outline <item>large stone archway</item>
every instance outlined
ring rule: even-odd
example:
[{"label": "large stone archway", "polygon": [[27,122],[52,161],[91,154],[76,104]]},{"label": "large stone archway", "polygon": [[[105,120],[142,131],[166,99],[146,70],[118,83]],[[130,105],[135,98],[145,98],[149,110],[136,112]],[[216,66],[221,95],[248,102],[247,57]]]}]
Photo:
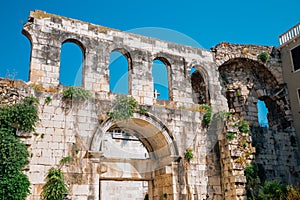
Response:
[{"label": "large stone archway", "polygon": [[[166,194],[173,199],[175,193],[173,185],[176,184],[173,177],[177,176],[173,169],[174,163],[179,157],[175,141],[168,128],[156,118],[150,115],[142,115],[136,113],[131,119],[117,122],[112,121],[110,119],[102,123],[92,139],[89,153],[91,157],[98,157],[97,163],[100,182],[99,198],[103,199],[114,194],[117,200],[119,193],[114,193],[118,188],[124,190],[123,197],[127,195],[130,199],[130,193],[135,193],[134,198],[139,198],[147,193],[150,199],[154,199],[162,196]],[[134,150],[141,151],[142,147],[138,146],[137,139],[143,146],[149,155],[144,158],[137,158],[128,152]],[[105,144],[110,136],[112,133],[110,142],[115,142],[115,144],[126,141],[126,145],[119,145]],[[122,146],[122,152],[117,149],[111,149],[117,146]],[[118,136],[112,136],[117,130]],[[110,148],[109,153],[107,153],[107,148]],[[122,133],[127,135],[123,138]],[[129,155],[121,155],[124,153]],[[116,153],[110,153],[114,151]]]}]

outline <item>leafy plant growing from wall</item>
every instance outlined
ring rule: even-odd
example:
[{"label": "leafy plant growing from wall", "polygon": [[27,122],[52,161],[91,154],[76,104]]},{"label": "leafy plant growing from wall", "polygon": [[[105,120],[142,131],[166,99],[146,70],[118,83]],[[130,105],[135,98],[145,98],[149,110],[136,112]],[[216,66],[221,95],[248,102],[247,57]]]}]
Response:
[{"label": "leafy plant growing from wall", "polygon": [[247,165],[244,171],[244,176],[245,174],[247,182],[246,184],[246,188],[247,196],[252,199],[255,199],[255,196],[257,196],[259,187],[258,168],[254,165]]},{"label": "leafy plant growing from wall", "polygon": [[274,181],[266,181],[259,189],[258,199],[267,200],[272,199],[277,200],[286,199],[286,196],[285,198],[287,191],[286,186],[279,183],[280,182]]},{"label": "leafy plant growing from wall", "polygon": [[249,133],[250,132],[249,123],[248,121],[244,120],[240,120],[237,125],[240,132],[243,133]]},{"label": "leafy plant growing from wall", "polygon": [[26,146],[16,135],[17,130],[21,130],[27,132],[35,130],[34,126],[38,119],[38,112],[36,106],[38,102],[37,98],[31,97],[26,97],[22,102],[17,104],[4,106],[0,109],[0,178],[0,198],[5,196],[5,199],[16,200],[22,200],[26,198],[30,191],[29,190],[30,183],[27,176],[21,172],[25,166],[29,162],[28,159],[30,156]]},{"label": "leafy plant growing from wall", "polygon": [[36,130],[35,129],[35,124],[38,120],[38,112],[36,108],[38,101],[36,98],[32,97],[26,97],[23,101],[22,103],[2,107],[2,109],[0,109],[0,128],[13,129],[15,133],[17,129],[18,130],[19,130],[27,132]]},{"label": "leafy plant growing from wall", "polygon": [[0,191],[0,199],[20,200],[24,200],[29,193],[30,193],[29,189],[30,183],[27,176],[22,172],[24,167],[28,162],[29,153],[25,144],[21,142],[19,138],[15,137],[13,129],[9,129],[1,128],[0,131]]},{"label": "leafy plant growing from wall", "polygon": [[114,120],[116,121],[123,120],[127,120],[132,117],[135,112],[136,112],[137,106],[137,102],[133,97],[127,96],[120,96],[113,100],[113,105],[112,112],[108,113],[108,116]]},{"label": "leafy plant growing from wall", "polygon": [[91,93],[89,92],[91,91],[85,90],[85,89],[81,87],[72,86],[70,87],[69,87],[63,91],[63,98],[71,100],[86,100],[92,97]]},{"label": "leafy plant growing from wall", "polygon": [[52,99],[50,96],[47,96],[45,99],[45,104],[47,104],[47,105],[51,103]]},{"label": "leafy plant growing from wall", "polygon": [[212,116],[212,108],[211,106],[206,104],[202,104],[201,106],[200,104],[200,108],[205,114],[203,116],[203,120],[202,120],[205,126],[207,127],[211,124]]},{"label": "leafy plant growing from wall", "polygon": [[61,170],[62,169],[56,169],[53,167],[49,169],[49,170],[46,177],[46,182],[44,186],[43,185],[42,198],[44,200],[62,200],[67,193],[68,191],[66,184],[64,182],[64,176]]},{"label": "leafy plant growing from wall", "polygon": [[264,51],[257,56],[257,57],[261,62],[266,63],[269,59],[269,54],[266,52]]},{"label": "leafy plant growing from wall", "polygon": [[192,159],[194,158],[193,149],[191,148],[187,148],[184,155],[185,159],[187,159],[188,162]]},{"label": "leafy plant growing from wall", "polygon": [[226,138],[229,140],[235,139],[236,137],[234,133],[232,132],[227,132],[226,134]]}]

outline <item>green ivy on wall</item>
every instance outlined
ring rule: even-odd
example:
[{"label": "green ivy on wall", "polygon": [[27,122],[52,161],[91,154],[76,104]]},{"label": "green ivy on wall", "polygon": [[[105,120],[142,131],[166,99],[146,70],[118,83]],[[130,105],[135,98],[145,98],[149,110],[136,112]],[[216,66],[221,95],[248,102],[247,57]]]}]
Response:
[{"label": "green ivy on wall", "polygon": [[27,197],[30,192],[29,190],[30,184],[28,178],[22,171],[25,166],[29,162],[28,159],[30,155],[25,144],[17,137],[15,136],[17,130],[21,130],[27,132],[35,130],[35,124],[38,120],[38,112],[36,107],[38,103],[37,99],[33,97],[26,97],[22,103],[11,105],[7,105],[0,108],[0,200],[23,200]]}]

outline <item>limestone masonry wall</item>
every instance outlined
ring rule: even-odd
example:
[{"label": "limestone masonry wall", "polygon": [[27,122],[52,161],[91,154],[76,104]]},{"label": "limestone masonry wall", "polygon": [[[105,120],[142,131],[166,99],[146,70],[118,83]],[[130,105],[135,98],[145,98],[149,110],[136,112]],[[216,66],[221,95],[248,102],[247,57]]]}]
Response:
[{"label": "limestone masonry wall", "polygon": [[[299,166],[298,143],[292,123],[287,87],[282,78],[282,69],[279,51],[274,47],[221,43],[209,51],[202,49],[185,46],[116,30],[39,11],[30,12],[28,21],[23,28],[23,32],[31,42],[30,79],[28,83],[4,79],[0,79],[0,107],[18,102],[26,96],[33,96],[39,99],[39,122],[36,126],[36,133],[18,133],[32,154],[29,165],[25,170],[31,183],[31,193],[27,200],[41,200],[41,193],[47,171],[54,166],[59,168],[61,159],[70,157],[71,161],[62,166],[69,192],[67,198],[75,200],[119,199],[142,199],[147,196],[151,200],[167,199],[182,200],[202,200],[208,198],[219,200],[246,199],[246,179],[243,171],[248,164],[257,164],[260,170],[260,181],[276,179],[287,184],[299,183]],[[137,112],[128,120],[114,121],[107,113],[112,111],[112,101],[120,95],[112,93],[109,88],[109,54],[114,51],[122,53],[128,61],[129,82],[128,95],[134,97],[145,112]],[[59,84],[61,45],[66,42],[75,42],[83,51],[83,64],[82,87],[92,92],[92,98],[85,100],[72,100],[63,98],[62,91],[67,88]],[[151,68],[153,60],[160,60],[167,66],[169,85],[169,100],[163,101],[157,99],[153,94],[154,88]],[[258,124],[257,107],[258,100],[263,101],[269,110],[268,123],[264,125]],[[203,103],[210,105],[213,111],[210,126],[204,123],[203,118],[206,112],[199,104]],[[251,133],[247,134],[241,133],[234,124],[243,119],[250,123]],[[220,114],[227,112],[234,116],[234,122],[224,121]],[[263,52],[267,52],[270,57],[267,62],[263,62],[256,57]],[[185,153],[187,149],[193,153],[193,159],[187,159]],[[230,141],[226,136],[228,132],[235,134],[236,138]],[[193,67],[197,73],[190,73]],[[45,102],[50,98],[52,102]]]}]

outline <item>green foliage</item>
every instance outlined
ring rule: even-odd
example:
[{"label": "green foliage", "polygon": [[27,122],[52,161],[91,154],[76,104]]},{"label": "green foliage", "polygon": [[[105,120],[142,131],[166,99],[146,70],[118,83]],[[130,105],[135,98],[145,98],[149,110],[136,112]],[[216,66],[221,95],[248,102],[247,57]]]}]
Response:
[{"label": "green foliage", "polygon": [[269,59],[269,54],[266,52],[264,51],[258,55],[257,58],[264,63],[266,63]]},{"label": "green foliage", "polygon": [[192,158],[193,160],[193,156],[194,157],[192,148],[187,148],[185,152],[185,155],[184,155],[187,160],[190,161]]},{"label": "green foliage", "polygon": [[29,189],[30,185],[30,183],[27,176],[20,171],[18,171],[14,173],[8,173],[0,174],[0,199],[3,200],[24,200],[30,193]]},{"label": "green foliage", "polygon": [[63,98],[67,99],[78,100],[86,100],[92,97],[91,93],[87,90],[83,89],[85,88],[72,86],[70,87],[69,87],[63,91]]},{"label": "green foliage", "polygon": [[120,96],[113,100],[113,111],[109,113],[108,114],[109,117],[116,121],[123,120],[127,120],[131,117],[132,117],[137,108],[137,104],[136,100],[132,97],[126,96]]},{"label": "green foliage", "polygon": [[216,119],[223,120],[230,120],[234,117],[233,116],[230,112],[224,111],[219,111],[218,113],[217,111],[216,118]]},{"label": "green foliage", "polygon": [[202,104],[201,107],[202,111],[203,109],[205,113],[203,116],[203,120],[202,120],[206,127],[207,125],[207,128],[210,124],[212,119],[212,108],[211,106],[206,104]]},{"label": "green foliage", "polygon": [[256,166],[254,165],[247,165],[244,171],[245,176],[247,181],[246,188],[247,195],[249,199],[255,199],[255,195],[256,197],[258,192],[259,186],[259,185],[258,170]]},{"label": "green foliage", "polygon": [[25,144],[22,143],[19,138],[15,137],[14,134],[13,129],[0,128],[0,198],[5,196],[5,199],[18,200],[24,200],[29,193],[29,189],[30,183],[27,176],[21,171],[28,162],[29,153]]},{"label": "green foliage", "polygon": [[168,198],[168,194],[166,193],[164,193],[163,196],[163,198]]},{"label": "green foliage", "polygon": [[69,155],[68,157],[65,157],[60,160],[60,163],[63,164],[67,163],[73,160],[72,159]]},{"label": "green foliage", "polygon": [[15,130],[21,130],[26,132],[35,130],[34,126],[35,124],[38,120],[38,112],[36,106],[36,105],[39,101],[35,98],[31,97],[28,97],[23,100],[23,103],[16,104],[8,106],[5,106],[0,109],[0,128],[4,128],[8,129],[12,128]]},{"label": "green foliage", "polygon": [[258,169],[256,165],[249,165],[245,168],[244,172],[247,182],[246,187],[247,195],[247,199],[250,200],[300,200],[300,185],[296,186],[280,184],[278,181],[267,181],[262,184],[260,182],[258,176]]},{"label": "green foliage", "polygon": [[278,200],[285,199],[285,196],[287,192],[287,189],[285,185],[283,185],[276,181],[267,181],[260,187],[258,197],[259,200],[270,200],[270,199],[274,200]]},{"label": "green foliage", "polygon": [[22,172],[23,169],[28,162],[28,158],[30,155],[25,144],[22,143],[20,139],[15,136],[17,130],[21,130],[26,132],[35,130],[34,126],[38,119],[38,112],[36,107],[38,103],[37,99],[33,97],[25,97],[23,102],[18,104],[10,105],[3,106],[0,110],[0,198],[5,196],[5,199],[14,200],[24,200],[29,193],[29,189],[30,183],[27,176]]},{"label": "green foliage", "polygon": [[236,137],[234,133],[232,132],[227,132],[226,134],[226,138],[229,140],[235,139]]},{"label": "green foliage", "polygon": [[141,114],[146,114],[148,111],[145,109],[141,107],[140,106],[138,112]]},{"label": "green foliage", "polygon": [[64,176],[60,169],[56,169],[52,167],[53,168],[50,168],[46,177],[46,182],[44,186],[43,185],[42,198],[44,200],[62,200],[64,196],[68,191],[66,184],[64,182]]},{"label": "green foliage", "polygon": [[248,121],[244,120],[240,120],[237,125],[240,132],[243,133],[249,133],[250,132],[249,123]]},{"label": "green foliage", "polygon": [[26,164],[28,164],[28,160],[29,154],[26,145],[21,142],[19,138],[15,137],[13,134],[12,129],[5,129],[1,128],[0,131],[0,172],[3,174],[7,173],[11,173],[21,171]]},{"label": "green foliage", "polygon": [[52,99],[50,96],[47,96],[45,99],[45,104],[47,104],[51,103]]}]

